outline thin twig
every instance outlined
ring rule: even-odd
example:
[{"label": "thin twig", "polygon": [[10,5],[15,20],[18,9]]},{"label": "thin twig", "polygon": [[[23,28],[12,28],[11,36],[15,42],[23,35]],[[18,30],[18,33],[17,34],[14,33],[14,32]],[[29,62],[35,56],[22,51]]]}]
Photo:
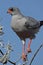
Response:
[{"label": "thin twig", "polygon": [[[35,53],[31,60],[29,65],[31,65],[35,57],[43,45],[42,43]],[[20,57],[15,63],[9,60],[8,60],[11,64],[16,65],[16,63],[23,57]],[[1,54],[4,55],[4,54],[0,49]],[[27,62],[28,62],[28,61],[27,60]],[[24,65],[25,65],[25,64],[24,63]]]},{"label": "thin twig", "polygon": [[[41,48],[42,46],[43,48],[43,44],[42,43],[38,49],[37,49],[30,62],[29,65],[31,65],[34,59]],[[25,61],[25,64],[24,65],[27,63]],[[28,64],[28,61],[27,62]]]},{"label": "thin twig", "polygon": [[0,49],[1,54],[4,55],[2,51]]},{"label": "thin twig", "polygon": [[[9,60],[8,60],[11,64],[16,65],[15,63]],[[4,55],[4,54],[0,49],[1,54]]]},{"label": "thin twig", "polygon": [[[11,64],[16,65],[16,64],[21,58],[21,57],[15,62],[10,61],[12,60],[8,60]],[[1,54],[4,55],[4,54],[0,49]]]},{"label": "thin twig", "polygon": [[23,57],[19,57],[19,58],[16,62],[16,63],[20,61],[19,60]]},{"label": "thin twig", "polygon": [[35,53],[31,60],[29,65],[31,65],[35,57],[41,48],[42,46],[43,48],[43,44],[42,43]]},{"label": "thin twig", "polygon": [[11,64],[16,65],[16,63],[15,63],[10,60],[8,60]]}]

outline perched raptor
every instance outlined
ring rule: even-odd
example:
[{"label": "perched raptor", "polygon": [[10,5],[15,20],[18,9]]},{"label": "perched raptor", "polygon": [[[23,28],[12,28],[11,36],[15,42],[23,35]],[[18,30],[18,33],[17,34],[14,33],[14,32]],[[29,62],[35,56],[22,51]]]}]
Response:
[{"label": "perched raptor", "polygon": [[11,23],[11,28],[15,31],[13,32],[17,32],[15,33],[20,37],[21,41],[22,39],[23,47],[22,57],[24,61],[26,59],[25,46],[25,41],[27,37],[28,39],[29,37],[30,41],[28,44],[27,52],[31,52],[30,46],[32,41],[32,38],[33,40],[36,36],[35,35],[39,30],[42,25],[43,27],[43,21],[37,21],[37,20],[33,18],[28,16],[24,16],[19,9],[20,8],[14,7],[10,7],[12,8],[9,8],[7,12],[10,14],[11,14],[12,18]]}]

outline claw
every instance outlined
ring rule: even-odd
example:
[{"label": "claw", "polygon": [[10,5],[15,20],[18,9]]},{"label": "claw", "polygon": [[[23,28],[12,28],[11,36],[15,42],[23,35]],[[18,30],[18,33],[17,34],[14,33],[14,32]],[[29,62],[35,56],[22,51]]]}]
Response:
[{"label": "claw", "polygon": [[27,56],[24,52],[22,55],[22,60],[25,61],[26,61],[27,57]]},{"label": "claw", "polygon": [[31,53],[31,49],[29,48],[27,48],[27,52],[30,53]]}]

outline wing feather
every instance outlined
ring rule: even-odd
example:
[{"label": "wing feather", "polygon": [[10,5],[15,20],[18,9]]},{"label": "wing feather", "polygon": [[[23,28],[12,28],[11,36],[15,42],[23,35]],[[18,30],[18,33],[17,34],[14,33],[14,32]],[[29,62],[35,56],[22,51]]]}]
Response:
[{"label": "wing feather", "polygon": [[39,27],[40,26],[40,22],[31,17],[27,17],[27,21],[25,22],[25,26],[28,28],[34,28],[34,29]]}]

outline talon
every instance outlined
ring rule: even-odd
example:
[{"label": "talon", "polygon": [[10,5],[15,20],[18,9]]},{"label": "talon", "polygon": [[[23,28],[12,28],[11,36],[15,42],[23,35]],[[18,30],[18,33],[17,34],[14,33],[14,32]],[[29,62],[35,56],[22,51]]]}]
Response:
[{"label": "talon", "polygon": [[31,53],[31,49],[29,48],[27,48],[27,52],[30,53]]},{"label": "talon", "polygon": [[24,61],[26,61],[27,56],[24,52],[22,55],[23,62]]}]

